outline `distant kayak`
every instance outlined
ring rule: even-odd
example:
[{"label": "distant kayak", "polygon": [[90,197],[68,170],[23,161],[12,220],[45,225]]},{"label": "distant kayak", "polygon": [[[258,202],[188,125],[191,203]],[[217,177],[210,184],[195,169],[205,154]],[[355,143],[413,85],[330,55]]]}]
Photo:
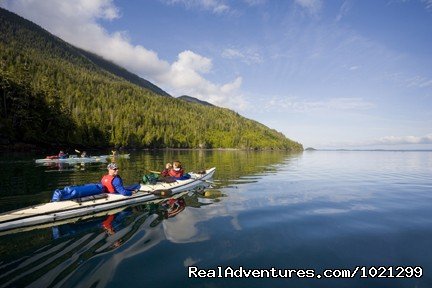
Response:
[{"label": "distant kayak", "polygon": [[46,158],[40,159],[36,159],[35,162],[36,163],[40,164],[45,163],[86,163],[101,162],[105,162],[109,159],[113,160],[114,159],[126,159],[130,158],[130,154],[120,154],[115,156],[111,155],[90,156],[88,157],[80,157],[76,155],[71,155],[67,158],[59,158],[55,156],[47,156]]},{"label": "distant kayak", "polygon": [[215,172],[216,168],[211,168],[199,173],[189,172],[190,178],[183,180],[177,180],[171,183],[165,183],[161,182],[153,185],[149,184],[141,184],[138,192],[130,196],[126,196],[119,194],[103,193],[96,195],[42,204],[0,214],[0,231],[6,231],[23,227],[29,227],[46,223],[55,222],[80,216],[92,214],[133,204],[142,203],[150,201],[159,202],[167,197],[171,197],[176,194],[196,188],[200,185],[205,185],[206,180],[210,180]]}]

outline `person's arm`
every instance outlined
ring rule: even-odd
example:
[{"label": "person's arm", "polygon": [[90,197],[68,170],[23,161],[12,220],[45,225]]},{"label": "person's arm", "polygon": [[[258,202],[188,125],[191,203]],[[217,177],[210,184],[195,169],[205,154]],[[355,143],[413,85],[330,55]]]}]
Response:
[{"label": "person's arm", "polygon": [[122,179],[118,176],[113,179],[112,183],[114,187],[116,192],[125,196],[131,196],[132,194],[132,192],[125,189],[123,185]]},{"label": "person's arm", "polygon": [[162,175],[164,177],[169,175],[169,170],[168,169],[164,169],[161,173],[161,177]]}]

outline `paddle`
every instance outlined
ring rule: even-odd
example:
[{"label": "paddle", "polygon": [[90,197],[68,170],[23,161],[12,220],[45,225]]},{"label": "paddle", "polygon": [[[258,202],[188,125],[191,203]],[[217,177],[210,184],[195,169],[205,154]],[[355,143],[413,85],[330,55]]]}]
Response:
[{"label": "paddle", "polygon": [[84,150],[84,152],[79,151],[81,150],[75,149],[74,151],[79,154],[82,156],[80,157],[86,158],[84,157],[89,157]]},{"label": "paddle", "polygon": [[152,170],[145,168],[144,167],[144,172],[152,173],[157,174],[161,174],[161,172]]}]

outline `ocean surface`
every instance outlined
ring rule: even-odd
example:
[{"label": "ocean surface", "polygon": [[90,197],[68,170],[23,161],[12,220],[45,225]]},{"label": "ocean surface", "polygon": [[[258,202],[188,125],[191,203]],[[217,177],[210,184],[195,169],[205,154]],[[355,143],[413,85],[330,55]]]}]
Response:
[{"label": "ocean surface", "polygon": [[[156,205],[144,204],[128,207],[83,220],[50,225],[31,230],[0,234],[0,287],[273,287],[432,287],[432,151],[307,151],[297,154],[272,151],[263,152],[229,151],[132,151],[130,159],[121,159],[117,161],[125,184],[137,183],[147,170],[161,170],[167,162],[180,159],[187,170],[196,171],[211,167],[217,167],[216,175],[205,188],[187,193],[173,203],[178,209],[172,210],[169,201]],[[43,166],[35,164],[34,160],[45,155],[19,154],[3,154],[0,161],[0,211],[2,212],[49,201],[54,190],[65,186],[98,182],[106,170],[106,163]]]}]

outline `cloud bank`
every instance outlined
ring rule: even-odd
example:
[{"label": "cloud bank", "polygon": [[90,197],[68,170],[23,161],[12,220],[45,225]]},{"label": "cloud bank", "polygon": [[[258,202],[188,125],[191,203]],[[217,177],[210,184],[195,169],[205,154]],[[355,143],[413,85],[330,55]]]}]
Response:
[{"label": "cloud bank", "polygon": [[409,147],[417,147],[414,149],[421,149],[421,147],[429,148],[426,146],[432,144],[432,134],[428,134],[423,136],[387,136],[368,141],[344,142],[328,142],[323,146],[332,147],[350,147],[359,148],[359,147],[371,149],[374,148],[379,148],[383,147],[387,149],[391,149],[391,147],[397,147],[394,149],[399,149],[402,147],[408,148]]},{"label": "cloud bank", "polygon": [[[71,1],[51,0],[38,1],[34,0],[6,0],[0,4],[3,7],[24,17],[36,23],[55,35],[76,46],[97,54],[120,65],[142,77],[153,82],[174,96],[178,96],[186,94],[212,103],[216,105],[241,110],[247,106],[246,102],[240,92],[242,78],[238,77],[231,82],[223,84],[212,83],[203,76],[212,71],[212,60],[191,51],[183,51],[178,54],[177,60],[172,63],[159,58],[157,53],[142,46],[132,44],[124,31],[117,31],[110,34],[99,24],[97,20],[113,21],[117,18],[121,17],[119,9],[115,6],[112,0],[94,0],[90,1],[84,0]],[[221,11],[225,10],[223,3],[218,1],[169,1],[174,3],[179,2],[189,5],[204,5],[203,8]]]},{"label": "cloud bank", "polygon": [[427,134],[429,135],[421,136],[387,136],[379,139],[373,142],[372,144],[386,144],[390,145],[417,144],[432,144],[432,134]]}]

